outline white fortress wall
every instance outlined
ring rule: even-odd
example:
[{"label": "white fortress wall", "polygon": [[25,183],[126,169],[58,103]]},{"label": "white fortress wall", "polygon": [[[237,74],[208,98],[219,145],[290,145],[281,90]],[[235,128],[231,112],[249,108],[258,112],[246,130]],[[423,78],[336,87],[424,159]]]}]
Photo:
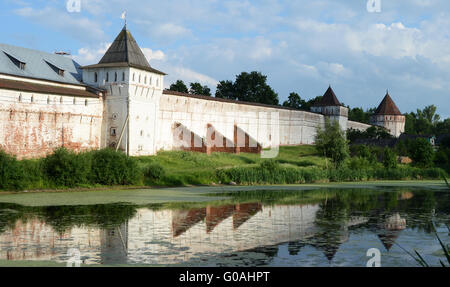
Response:
[{"label": "white fortress wall", "polygon": [[362,131],[364,131],[371,127],[372,125],[362,123],[358,122],[352,121],[349,120],[347,124],[347,128],[350,129]]},{"label": "white fortress wall", "polygon": [[[313,144],[317,126],[324,125],[324,116],[316,113],[257,105],[221,101],[217,100],[169,94],[163,94],[161,97],[158,123],[159,133],[157,137],[157,149],[170,150],[174,147],[173,136],[175,124],[180,123],[198,136],[206,138],[207,134],[207,124],[211,125],[224,136],[233,142],[235,125],[257,141],[265,148],[272,146],[272,142],[278,135],[281,145]],[[272,123],[272,113],[277,115]]]},{"label": "white fortress wall", "polygon": [[[101,148],[101,132],[103,113],[103,101],[101,97],[92,97],[72,96],[61,94],[38,92],[30,92],[7,89],[0,89],[0,147],[8,153],[16,155],[20,158],[29,158],[42,157],[51,152],[56,148],[63,146],[76,151]],[[57,88],[68,85],[51,84]],[[81,87],[74,87],[78,91]]]}]

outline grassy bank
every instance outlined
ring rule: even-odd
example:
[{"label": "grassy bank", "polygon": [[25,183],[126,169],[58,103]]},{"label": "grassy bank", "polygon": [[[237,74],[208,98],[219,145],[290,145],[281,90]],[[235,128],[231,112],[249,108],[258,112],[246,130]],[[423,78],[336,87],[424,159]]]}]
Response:
[{"label": "grassy bank", "polygon": [[180,151],[165,151],[153,156],[131,158],[119,153],[108,149],[77,154],[61,149],[43,159],[19,161],[12,157],[0,152],[0,190],[42,190],[76,188],[99,188],[107,186],[132,186],[137,187],[152,186],[169,187],[195,185],[228,184],[233,182],[242,185],[271,184],[292,184],[371,181],[376,180],[408,180],[441,179],[448,174],[440,168],[419,168],[407,165],[398,165],[397,168],[387,169],[380,163],[369,163],[352,160],[339,169],[331,169],[329,161],[318,155],[314,146],[291,146],[280,148],[279,156],[272,160],[263,159],[257,154],[240,154],[214,153],[210,155],[199,153]]}]

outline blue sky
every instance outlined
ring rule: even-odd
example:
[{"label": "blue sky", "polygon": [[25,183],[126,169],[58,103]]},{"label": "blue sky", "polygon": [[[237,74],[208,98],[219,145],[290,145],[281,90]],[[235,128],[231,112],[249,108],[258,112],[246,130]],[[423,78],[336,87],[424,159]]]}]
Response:
[{"label": "blue sky", "polygon": [[127,10],[128,26],[153,67],[168,73],[166,85],[179,78],[188,82],[197,81],[210,86],[214,91],[217,81],[235,78],[240,72],[257,70],[267,75],[269,83],[284,101],[292,90],[308,99],[324,93],[330,83],[339,99],[350,106],[367,108],[378,106],[387,88],[402,112],[408,112],[432,104],[436,105],[440,114],[445,117],[450,117],[450,0],[381,0],[381,13],[371,13],[366,9],[367,0],[339,0],[294,1],[272,0],[251,1],[197,0],[158,1],[146,0],[81,0],[81,13],[70,13],[66,8],[66,0],[56,1],[2,0],[0,7],[2,42],[50,52],[57,50],[69,50],[80,64],[91,64],[97,62],[124,25],[120,17],[123,10]]}]

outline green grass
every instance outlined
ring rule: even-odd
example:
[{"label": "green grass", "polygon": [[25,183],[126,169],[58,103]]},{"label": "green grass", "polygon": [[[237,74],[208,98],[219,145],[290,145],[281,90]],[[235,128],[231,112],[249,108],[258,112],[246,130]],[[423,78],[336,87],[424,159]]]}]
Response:
[{"label": "green grass", "polygon": [[[221,169],[226,169],[234,167],[255,167],[265,160],[258,154],[240,153],[242,154],[216,153],[208,154],[182,151],[163,151],[154,156],[137,158],[141,168],[145,169],[149,165],[157,163],[163,167],[165,171],[165,176],[161,179],[157,180],[146,178],[145,184],[151,186],[171,186],[194,185],[207,185],[213,183],[218,183],[219,180],[216,175],[216,170]],[[317,155],[316,147],[309,145],[299,146],[280,147],[279,155],[274,160],[286,167],[305,167],[312,166],[325,167],[325,159]]]}]

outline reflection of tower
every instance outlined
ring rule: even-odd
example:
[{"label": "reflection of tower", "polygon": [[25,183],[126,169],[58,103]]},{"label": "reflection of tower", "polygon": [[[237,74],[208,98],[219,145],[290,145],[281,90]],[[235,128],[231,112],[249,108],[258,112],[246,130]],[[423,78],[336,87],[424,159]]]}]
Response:
[{"label": "reflection of tower", "polygon": [[380,231],[378,236],[382,243],[385,248],[389,251],[395,242],[399,235],[402,230],[406,228],[406,220],[401,217],[399,213],[395,213],[387,218],[384,223],[380,224]]},{"label": "reflection of tower", "polygon": [[106,228],[101,230],[101,254],[102,264],[115,264],[126,263],[127,259],[128,247],[128,221],[127,221],[117,227],[111,228]]}]

